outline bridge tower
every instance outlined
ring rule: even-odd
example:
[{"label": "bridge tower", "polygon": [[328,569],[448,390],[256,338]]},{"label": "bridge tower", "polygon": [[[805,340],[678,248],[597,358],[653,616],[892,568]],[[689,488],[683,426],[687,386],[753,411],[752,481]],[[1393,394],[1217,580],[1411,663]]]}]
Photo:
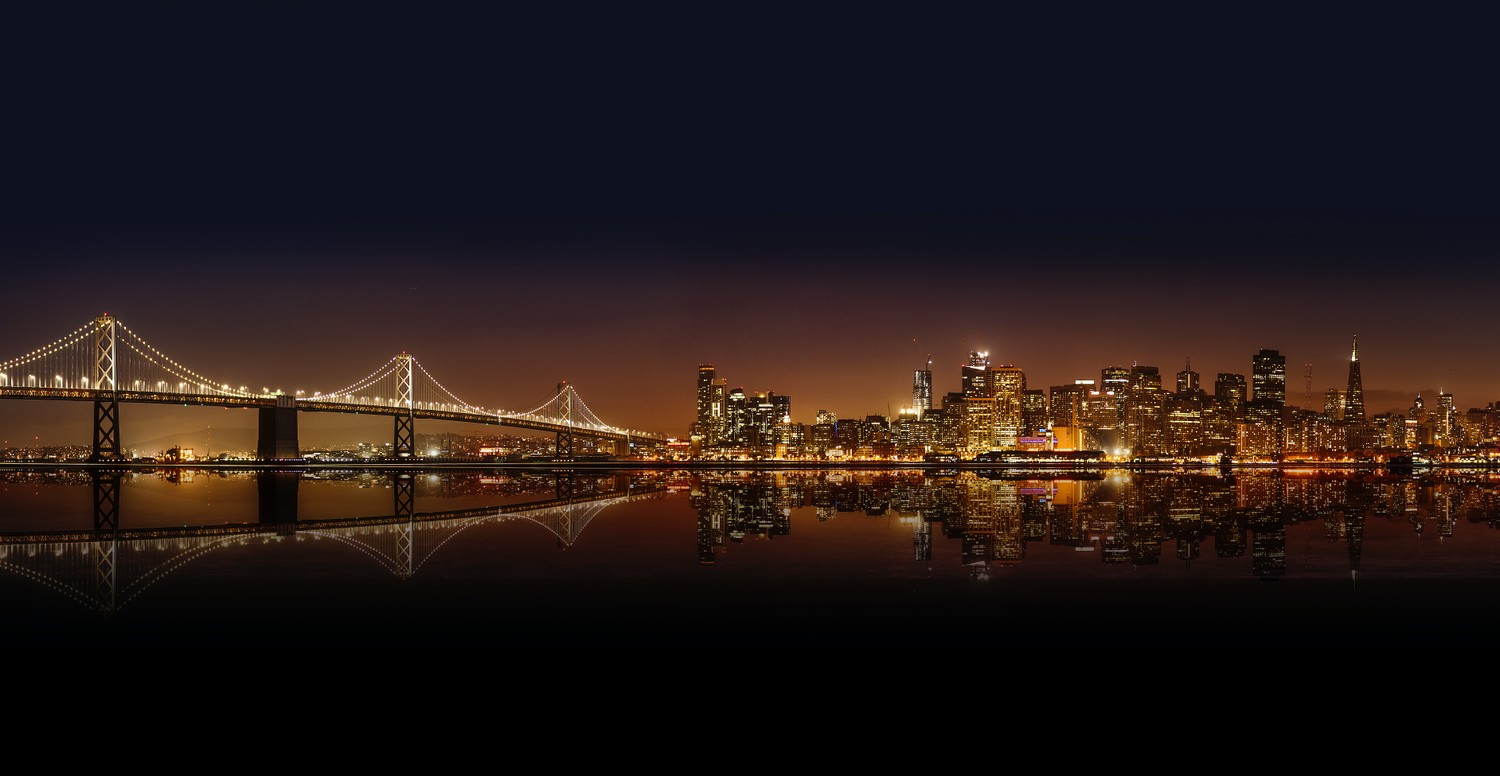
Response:
[{"label": "bridge tower", "polygon": [[400,458],[408,458],[415,455],[413,382],[413,359],[410,354],[403,352],[397,358],[396,374],[398,383],[397,388],[398,406],[405,410],[395,416],[393,454]]},{"label": "bridge tower", "polygon": [[297,415],[297,401],[295,396],[280,394],[275,397],[275,405],[270,407],[260,407],[259,415],[258,457],[263,460],[295,460],[300,458]]},{"label": "bridge tower", "polygon": [[394,476],[394,516],[406,518],[406,522],[396,527],[397,533],[397,575],[405,580],[413,575],[413,549],[415,514],[415,479],[409,474],[402,473]]},{"label": "bridge tower", "polygon": [[119,420],[116,390],[116,322],[114,317],[106,313],[95,319],[94,425],[92,461],[116,461],[122,459],[121,445],[119,435]]},{"label": "bridge tower", "polygon": [[556,408],[561,422],[565,428],[556,433],[555,458],[559,460],[572,460],[574,456],[574,438],[572,430],[572,391],[564,380],[558,384],[557,389]]},{"label": "bridge tower", "polygon": [[298,494],[302,472],[296,470],[282,471],[262,470],[257,473],[257,484],[259,507],[259,523],[275,525],[278,536],[291,536],[296,534],[298,517]]},{"label": "bridge tower", "polygon": [[116,593],[118,544],[117,533],[119,525],[119,495],[121,480],[121,470],[96,470],[90,472],[93,495],[95,540],[89,544],[95,575],[95,604],[100,611],[111,612],[116,608]]},{"label": "bridge tower", "polygon": [[94,531],[116,530],[119,523],[119,496],[121,480],[121,471],[116,469],[90,471],[94,507],[93,512]]}]

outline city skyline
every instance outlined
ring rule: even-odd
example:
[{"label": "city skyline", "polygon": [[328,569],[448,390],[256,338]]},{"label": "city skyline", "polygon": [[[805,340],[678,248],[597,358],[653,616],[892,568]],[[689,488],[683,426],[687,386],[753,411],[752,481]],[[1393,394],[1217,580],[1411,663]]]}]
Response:
[{"label": "city skyline", "polygon": [[[1264,348],[1285,354],[1288,403],[1321,408],[1327,390],[1346,388],[1349,340],[1359,336],[1365,411],[1372,415],[1451,392],[1460,410],[1500,400],[1500,364],[1484,352],[1500,328],[1492,314],[1500,163],[1482,98],[1494,56],[1486,37],[1500,11],[1475,4],[1305,4],[1256,8],[1146,4],[805,4],[756,8],[662,4],[239,4],[6,5],[0,21],[28,34],[4,55],[17,74],[8,172],[0,189],[0,248],[11,293],[0,309],[0,359],[13,358],[106,311],[128,322],[185,364],[224,382],[310,391],[338,389],[403,350],[416,355],[468,402],[497,407],[532,407],[564,380],[579,387],[597,414],[620,424],[680,437],[692,421],[693,369],[712,362],[732,387],[791,395],[796,419],[894,413],[911,399],[911,372],[932,359],[934,400],[952,389],[971,350],[1024,370],[1031,389],[1066,384],[1110,366],[1155,365],[1166,383],[1189,359],[1200,374],[1250,373],[1249,356]],[[0,401],[0,437],[87,441],[83,407]],[[251,421],[216,411],[125,407],[124,434],[147,438]],[[385,437],[383,426],[318,420],[308,435]]]},{"label": "city skyline", "polygon": [[[1201,388],[1213,394],[1213,375],[1233,374],[1247,381],[1244,390],[1250,396],[1275,395],[1284,406],[1314,410],[1321,409],[1336,394],[1340,414],[1350,411],[1350,389],[1359,386],[1357,409],[1362,418],[1384,413],[1405,413],[1414,401],[1432,403],[1441,395],[1450,396],[1458,411],[1493,406],[1492,399],[1468,404],[1446,387],[1406,395],[1379,389],[1374,390],[1375,401],[1390,403],[1369,405],[1365,398],[1373,393],[1363,385],[1361,367],[1365,360],[1359,357],[1357,340],[1345,360],[1347,383],[1343,388],[1314,381],[1310,389],[1283,352],[1263,348],[1245,359],[1249,369],[1193,371],[1191,358],[1185,359],[1185,371],[1177,373],[1178,389],[1188,373],[1201,378]],[[1083,380],[1102,387],[1110,369],[1121,369],[1121,375],[1143,369],[1154,369],[1168,392],[1172,369],[1153,364],[1108,364],[1093,372],[1065,380],[1040,382],[1023,365],[994,361],[988,351],[970,351],[965,363],[945,376],[929,353],[907,375],[926,372],[928,399],[934,407],[945,392],[967,392],[974,357],[982,357],[984,366],[979,385],[997,370],[1017,373],[1020,386],[1045,392]],[[219,424],[222,447],[253,449],[243,438],[253,439],[256,421],[252,414],[201,408],[163,410],[147,405],[135,405],[128,412],[145,416],[145,429],[124,426],[132,446],[151,446],[158,441],[212,432],[212,425],[195,426],[205,416]],[[782,401],[792,421],[812,425],[825,410],[837,417],[856,418],[880,415],[894,419],[917,401],[912,377],[899,396],[907,401],[888,400],[882,407],[854,408],[848,394],[835,392],[835,400],[822,407],[790,400],[800,395],[793,390],[746,388],[749,382],[732,382],[726,377],[718,379],[726,392],[735,391],[744,396],[770,396]],[[86,414],[78,407],[68,408],[69,403],[48,402],[39,410],[37,401],[7,402],[0,406],[0,419],[18,417],[39,424],[47,445],[86,445],[89,431],[86,424],[64,418]],[[364,421],[348,418],[309,417],[303,421],[309,446],[350,445],[360,442],[379,444],[388,434],[384,421]],[[1257,373],[1256,360],[1268,352],[1280,359],[1278,385],[1274,394],[1251,380]],[[482,434],[482,428],[467,424],[428,420],[422,422],[424,432]],[[9,447],[28,446],[25,422],[10,422],[0,435]],[[675,438],[687,438],[685,428],[695,422],[690,411],[681,411],[682,401],[676,414],[686,418],[674,427],[640,429]],[[617,424],[635,429],[624,420]],[[191,438],[179,444],[193,444]],[[699,404],[703,401],[700,383]]]}]

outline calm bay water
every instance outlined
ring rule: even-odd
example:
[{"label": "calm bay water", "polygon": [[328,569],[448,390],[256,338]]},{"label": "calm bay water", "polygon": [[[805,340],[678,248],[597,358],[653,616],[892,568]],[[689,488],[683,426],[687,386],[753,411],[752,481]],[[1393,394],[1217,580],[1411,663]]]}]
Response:
[{"label": "calm bay water", "polygon": [[1490,473],[1393,476],[1382,472],[1175,474],[1114,471],[1086,474],[786,471],[762,472],[460,470],[259,472],[175,469],[118,473],[54,469],[0,471],[0,596],[16,644],[364,643],[550,645],[839,642],[934,644],[1000,638],[1028,644],[1326,642],[1379,638],[1386,642],[1500,641],[1487,603],[1500,589],[1500,480]]}]

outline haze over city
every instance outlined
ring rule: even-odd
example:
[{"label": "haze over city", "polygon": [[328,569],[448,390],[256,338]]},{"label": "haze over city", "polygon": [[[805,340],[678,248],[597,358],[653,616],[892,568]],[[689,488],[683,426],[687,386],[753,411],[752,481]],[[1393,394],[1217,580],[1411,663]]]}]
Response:
[{"label": "haze over city", "polygon": [[[604,420],[679,437],[693,421],[697,365],[711,362],[732,386],[791,395],[794,419],[894,413],[910,399],[912,372],[931,359],[936,392],[953,391],[970,350],[1021,368],[1031,389],[1097,378],[1104,366],[1249,373],[1252,354],[1269,347],[1287,356],[1287,403],[1301,405],[1310,363],[1313,407],[1346,379],[1350,339],[1358,335],[1368,411],[1399,411],[1442,388],[1461,409],[1500,401],[1500,363],[1493,358],[1498,165],[1488,104],[1495,10],[1472,4],[1273,5],[659,4],[63,5],[0,9],[21,40],[2,55],[15,83],[0,233],[7,277],[0,360],[26,353],[108,311],[189,367],[224,382],[304,391],[339,389],[407,350],[458,396],[482,406],[528,409],[568,380]],[[85,443],[90,431],[84,404],[0,402],[0,437]],[[127,443],[212,428],[254,430],[253,412],[130,406],[122,421]],[[306,443],[390,436],[387,422],[310,421]]]}]

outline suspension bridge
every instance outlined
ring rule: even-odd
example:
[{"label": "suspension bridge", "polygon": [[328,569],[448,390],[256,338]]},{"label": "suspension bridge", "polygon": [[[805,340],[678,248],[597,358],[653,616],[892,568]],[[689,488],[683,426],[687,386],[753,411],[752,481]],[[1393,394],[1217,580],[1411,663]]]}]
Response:
[{"label": "suspension bridge", "polygon": [[300,460],[297,421],[300,412],[317,412],[384,415],[393,417],[393,457],[417,460],[415,421],[442,420],[508,427],[555,434],[555,460],[566,461],[575,459],[575,442],[583,438],[611,448],[616,456],[628,455],[643,446],[658,446],[665,440],[661,435],[618,427],[601,420],[565,380],[543,403],[524,411],[489,408],[465,402],[436,379],[412,354],[401,352],[363,378],[336,390],[305,395],[239,386],[209,378],[166,355],[113,316],[104,314],[57,340],[0,363],[0,398],[93,402],[92,461],[122,462],[119,404],[148,403],[259,409],[258,458],[267,462]]}]

